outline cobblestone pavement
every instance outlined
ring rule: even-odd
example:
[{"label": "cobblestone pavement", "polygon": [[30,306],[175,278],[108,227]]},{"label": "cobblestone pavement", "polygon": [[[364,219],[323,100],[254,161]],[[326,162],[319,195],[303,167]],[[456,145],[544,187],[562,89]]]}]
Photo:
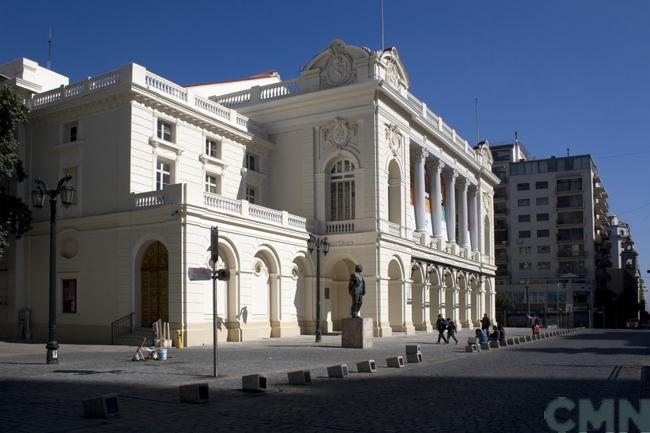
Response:
[{"label": "cobblestone pavement", "polygon": [[[465,353],[463,347],[469,333],[461,332],[458,345],[436,345],[431,333],[375,339],[373,349],[340,349],[340,336],[324,336],[321,345],[314,344],[311,336],[219,345],[219,378],[212,378],[212,347],[170,350],[168,361],[131,362],[133,347],[61,345],[61,364],[44,365],[45,352],[43,344],[0,343],[0,430],[8,432],[239,432],[503,432],[548,432],[543,416],[546,404],[557,397],[601,399],[623,397],[638,401],[641,368],[650,353],[650,331],[590,330],[481,353]],[[121,416],[105,420],[87,419],[82,416],[81,401],[105,393],[118,393]],[[207,404],[192,405],[178,402],[179,384],[209,382],[210,400]],[[404,344],[421,344],[424,361],[397,369],[385,368],[385,358],[404,353]],[[241,374],[262,373],[268,377],[270,386],[266,393],[254,394],[240,392]],[[289,386],[285,372],[309,368],[314,383],[310,386]],[[350,377],[345,379],[327,379],[326,366],[345,362],[351,369]],[[374,358],[378,367],[377,374],[356,373],[356,362]],[[510,329],[510,337],[528,331]]]}]

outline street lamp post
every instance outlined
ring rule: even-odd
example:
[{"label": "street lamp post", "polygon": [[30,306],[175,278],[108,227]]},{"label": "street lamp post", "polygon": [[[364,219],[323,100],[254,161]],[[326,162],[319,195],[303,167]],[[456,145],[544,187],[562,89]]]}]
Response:
[{"label": "street lamp post", "polygon": [[315,342],[321,342],[322,337],[321,314],[320,277],[320,252],[322,251],[324,255],[328,254],[330,245],[326,237],[322,238],[318,238],[311,233],[308,240],[308,248],[310,253],[316,250],[316,321]]},{"label": "street lamp post", "polygon": [[68,174],[59,180],[56,189],[49,189],[45,183],[40,178],[35,180],[36,185],[32,193],[32,203],[34,207],[40,208],[44,207],[46,197],[49,198],[50,206],[50,245],[49,268],[49,312],[47,354],[46,360],[47,364],[58,364],[59,360],[58,355],[58,350],[59,346],[56,336],[56,213],[57,197],[61,194],[61,203],[66,207],[72,203],[75,189],[67,184],[71,179],[71,175]]}]

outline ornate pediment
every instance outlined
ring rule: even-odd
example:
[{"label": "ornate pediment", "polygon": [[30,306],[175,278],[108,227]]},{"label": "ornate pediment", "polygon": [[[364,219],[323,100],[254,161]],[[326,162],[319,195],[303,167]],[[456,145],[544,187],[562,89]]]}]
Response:
[{"label": "ornate pediment", "polygon": [[384,78],[390,85],[396,89],[408,89],[409,85],[409,81],[402,63],[401,62],[396,48],[392,47],[381,52],[379,59],[380,64],[384,67]]},{"label": "ornate pediment", "polygon": [[322,51],[310,60],[301,70],[303,77],[317,74],[320,78],[320,88],[329,88],[341,86],[353,83],[357,81],[359,75],[358,70],[363,64],[368,65],[372,53],[369,49],[347,44],[339,39],[334,39],[326,49]]}]

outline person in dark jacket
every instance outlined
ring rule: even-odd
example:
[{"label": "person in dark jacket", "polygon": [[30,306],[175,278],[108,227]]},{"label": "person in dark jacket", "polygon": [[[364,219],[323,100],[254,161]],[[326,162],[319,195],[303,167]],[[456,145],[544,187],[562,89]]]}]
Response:
[{"label": "person in dark jacket", "polygon": [[492,327],[492,331],[489,335],[489,340],[494,341],[499,341],[500,339],[500,333],[496,325],[493,325]]},{"label": "person in dark jacket", "polygon": [[481,320],[481,329],[487,334],[488,334],[490,329],[491,321],[486,312]]},{"label": "person in dark jacket", "polygon": [[446,344],[449,341],[445,338],[444,333],[448,325],[447,321],[443,318],[441,314],[439,314],[438,317],[436,324],[437,329],[439,333],[438,338],[437,344],[441,344],[440,343],[441,338]]},{"label": "person in dark jacket", "polygon": [[447,318],[447,324],[448,322],[447,329],[447,344],[449,344],[452,338],[454,339],[456,344],[458,344],[458,341],[455,336],[455,333],[457,329],[455,322],[450,318]]},{"label": "person in dark jacket", "polygon": [[506,339],[506,333],[504,328],[499,324],[497,327],[497,329],[499,332],[499,341],[505,343]]}]

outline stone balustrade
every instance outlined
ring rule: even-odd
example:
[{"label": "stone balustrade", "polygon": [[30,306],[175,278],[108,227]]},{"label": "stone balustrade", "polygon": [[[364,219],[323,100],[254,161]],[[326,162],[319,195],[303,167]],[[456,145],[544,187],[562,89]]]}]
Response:
[{"label": "stone balustrade", "polygon": [[[52,104],[70,100],[96,92],[120,86],[135,86],[171,100],[188,108],[199,112],[210,117],[214,117],[238,129],[262,136],[264,131],[262,126],[229,108],[198,95],[192,95],[188,89],[156,75],[135,64],[131,64],[111,72],[94,77],[90,77],[84,80],[46,92],[34,95],[27,103],[32,111],[36,111]],[[274,95],[282,93],[278,90],[270,93]]]}]

